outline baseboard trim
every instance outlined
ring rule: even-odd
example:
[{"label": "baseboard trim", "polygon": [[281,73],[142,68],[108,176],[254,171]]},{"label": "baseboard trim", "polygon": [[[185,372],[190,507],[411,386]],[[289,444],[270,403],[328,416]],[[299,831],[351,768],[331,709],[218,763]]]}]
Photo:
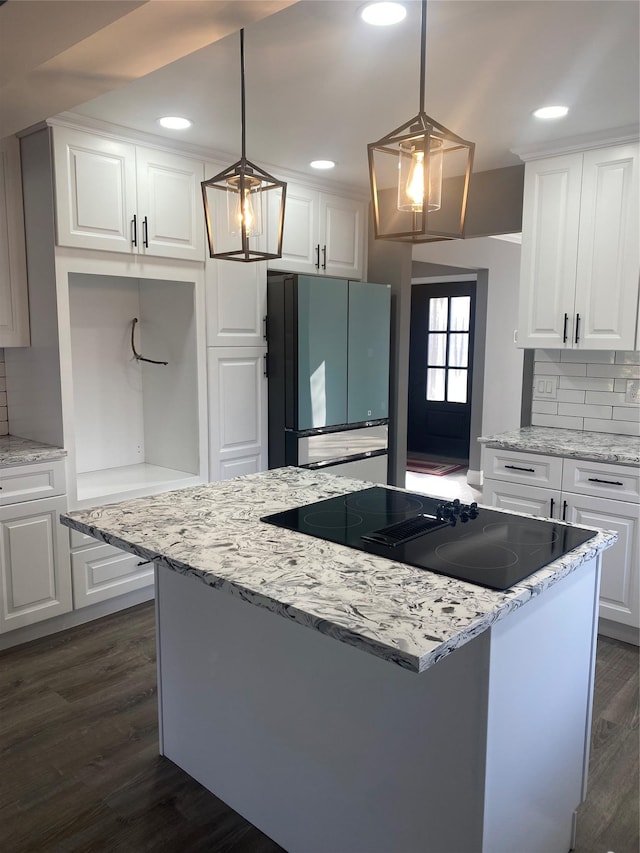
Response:
[{"label": "baseboard trim", "polygon": [[615,639],[636,646],[640,646],[640,629],[630,626],[617,623],[605,618],[599,618],[598,625],[598,634]]},{"label": "baseboard trim", "polygon": [[483,488],[482,487],[482,483],[483,479],[481,470],[476,470],[468,469],[466,480],[469,485],[479,489]]},{"label": "baseboard trim", "polygon": [[118,597],[114,599],[102,602],[31,625],[8,632],[0,636],[0,650],[6,649],[48,636],[134,606],[153,599],[155,592],[154,584]]}]

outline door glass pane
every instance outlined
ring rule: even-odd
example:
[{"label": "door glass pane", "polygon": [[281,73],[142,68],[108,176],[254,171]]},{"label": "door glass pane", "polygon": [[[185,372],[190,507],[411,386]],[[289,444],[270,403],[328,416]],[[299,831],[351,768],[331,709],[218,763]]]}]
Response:
[{"label": "door glass pane", "polygon": [[467,377],[468,371],[463,369],[449,369],[447,402],[463,403],[467,403]]},{"label": "door glass pane", "polygon": [[444,366],[446,363],[446,346],[447,334],[434,334],[430,333],[428,337],[428,364],[431,366]]},{"label": "door glass pane", "polygon": [[449,338],[449,365],[453,367],[468,367],[468,334],[452,334]]},{"label": "door glass pane", "polygon": [[445,381],[445,369],[439,369],[429,368],[427,371],[427,400],[432,401],[444,401]]},{"label": "door glass pane", "polygon": [[453,331],[468,331],[470,319],[470,296],[451,297],[451,316],[450,329]]},{"label": "door glass pane", "polygon": [[448,297],[429,298],[429,331],[446,331],[448,319]]}]

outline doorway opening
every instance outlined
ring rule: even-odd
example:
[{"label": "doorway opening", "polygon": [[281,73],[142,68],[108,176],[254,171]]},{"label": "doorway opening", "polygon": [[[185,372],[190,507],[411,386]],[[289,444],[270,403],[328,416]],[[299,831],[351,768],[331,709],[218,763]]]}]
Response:
[{"label": "doorway opening", "polygon": [[474,339],[476,314],[476,280],[412,285],[408,396],[408,425],[407,444],[408,468],[429,473],[429,467],[437,465],[460,469],[468,466],[471,426]]}]

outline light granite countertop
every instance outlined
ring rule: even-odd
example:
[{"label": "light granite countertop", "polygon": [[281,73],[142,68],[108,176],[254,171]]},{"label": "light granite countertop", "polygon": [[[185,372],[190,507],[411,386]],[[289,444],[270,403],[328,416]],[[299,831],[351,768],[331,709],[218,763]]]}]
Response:
[{"label": "light granite countertop", "polygon": [[62,448],[11,435],[0,436],[0,467],[13,466],[66,458],[67,452]]},{"label": "light granite countertop", "polygon": [[512,431],[481,437],[477,440],[488,447],[514,450],[609,463],[631,465],[640,465],[640,438],[628,435],[603,433],[547,427],[531,426]]},{"label": "light granite countertop", "polygon": [[602,532],[506,592],[494,591],[261,522],[261,516],[365,488],[375,484],[289,467],[63,515],[61,523],[148,560],[155,560],[180,573],[194,575],[211,586],[415,672],[422,672],[540,593],[617,540],[617,534]]}]

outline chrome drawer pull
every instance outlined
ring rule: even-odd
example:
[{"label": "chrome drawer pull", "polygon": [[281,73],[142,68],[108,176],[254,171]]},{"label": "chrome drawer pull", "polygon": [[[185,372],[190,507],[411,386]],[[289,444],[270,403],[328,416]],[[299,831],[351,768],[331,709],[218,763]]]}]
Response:
[{"label": "chrome drawer pull", "polygon": [[624,486],[623,482],[615,481],[611,481],[595,478],[588,478],[589,483],[590,482],[606,484],[618,486]]},{"label": "chrome drawer pull", "polygon": [[535,473],[535,469],[516,466],[514,465],[505,465],[504,467],[508,469],[510,469],[527,472]]}]

